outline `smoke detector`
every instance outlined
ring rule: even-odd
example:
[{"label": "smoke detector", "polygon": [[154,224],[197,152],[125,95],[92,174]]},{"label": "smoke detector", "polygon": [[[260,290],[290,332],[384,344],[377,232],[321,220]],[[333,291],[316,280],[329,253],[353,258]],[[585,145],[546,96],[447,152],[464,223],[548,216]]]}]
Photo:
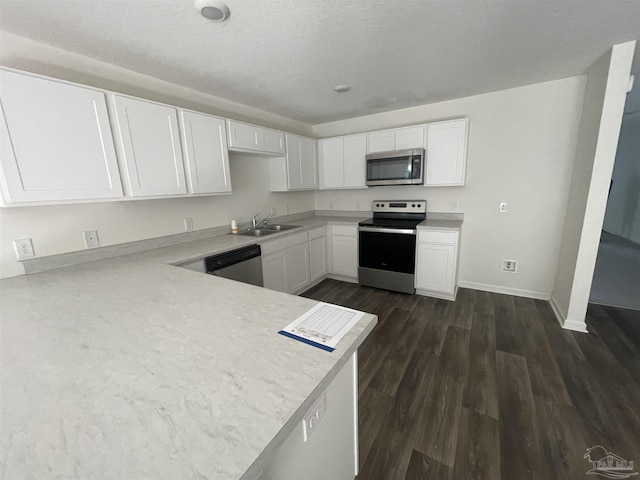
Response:
[{"label": "smoke detector", "polygon": [[342,85],[337,85],[333,87],[333,90],[338,93],[344,93],[350,91],[352,87],[350,86],[352,85],[344,84],[340,84]]},{"label": "smoke detector", "polygon": [[230,14],[230,9],[225,3],[220,0],[195,0],[194,5],[199,12],[206,18],[215,21],[221,22],[227,19]]}]

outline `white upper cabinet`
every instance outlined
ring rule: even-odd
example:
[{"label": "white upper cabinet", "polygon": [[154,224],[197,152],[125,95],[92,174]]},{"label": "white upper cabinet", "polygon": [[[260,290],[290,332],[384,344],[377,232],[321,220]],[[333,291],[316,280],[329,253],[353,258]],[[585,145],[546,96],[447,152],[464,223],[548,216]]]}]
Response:
[{"label": "white upper cabinet", "polygon": [[414,126],[397,129],[395,131],[395,150],[400,150],[418,148],[423,148],[424,142],[424,126]]},{"label": "white upper cabinet", "polygon": [[354,135],[318,140],[320,179],[320,188],[325,189],[350,188],[366,188],[366,151],[367,139],[365,134]]},{"label": "white upper cabinet", "polygon": [[320,189],[344,188],[344,137],[338,137],[318,140],[319,163]]},{"label": "white upper cabinet", "polygon": [[424,125],[406,127],[395,129],[367,133],[367,153],[371,153],[418,148],[422,148],[424,144]]},{"label": "white upper cabinet", "polygon": [[244,152],[251,152],[269,154],[285,154],[285,141],[283,132],[277,131],[239,122],[227,120],[228,136],[228,142],[229,150]]},{"label": "white upper cabinet", "polygon": [[367,153],[374,153],[378,152],[391,151],[395,150],[395,130],[386,130],[384,131],[371,132],[367,134]]},{"label": "white upper cabinet", "polygon": [[231,183],[229,171],[229,163],[227,146],[226,123],[224,119],[188,111],[181,111],[180,116],[183,138],[184,153],[186,164],[187,183],[190,193],[198,194],[219,193],[226,193],[231,192]]},{"label": "white upper cabinet", "polygon": [[468,126],[468,118],[436,123],[427,125],[426,154],[426,171],[425,186],[461,186],[465,184]]},{"label": "white upper cabinet", "polygon": [[168,106],[117,95],[112,95],[116,115],[116,124],[127,193],[133,196],[145,196],[178,195],[187,193],[176,109]]},{"label": "white upper cabinet", "polygon": [[2,110],[0,116],[0,162],[3,173],[0,177],[6,205],[35,202],[54,202],[93,199],[120,198],[123,193],[105,99],[104,92],[28,75],[0,70],[0,98]]},{"label": "white upper cabinet", "polygon": [[287,152],[286,157],[287,190],[294,190],[317,189],[318,185],[317,153],[316,148],[317,140],[297,135],[290,134],[286,134],[286,148]]}]

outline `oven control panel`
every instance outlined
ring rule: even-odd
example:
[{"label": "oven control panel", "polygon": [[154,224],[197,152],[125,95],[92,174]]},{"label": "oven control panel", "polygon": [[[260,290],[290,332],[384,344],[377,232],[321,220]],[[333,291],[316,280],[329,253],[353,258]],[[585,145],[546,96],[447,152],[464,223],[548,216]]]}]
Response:
[{"label": "oven control panel", "polygon": [[408,213],[426,213],[426,200],[377,200],[372,202],[372,212],[385,212]]}]

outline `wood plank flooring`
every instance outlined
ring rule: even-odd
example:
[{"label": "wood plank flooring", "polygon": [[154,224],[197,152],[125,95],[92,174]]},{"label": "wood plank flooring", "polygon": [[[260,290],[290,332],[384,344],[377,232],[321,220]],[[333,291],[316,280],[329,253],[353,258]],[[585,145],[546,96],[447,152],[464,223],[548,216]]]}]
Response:
[{"label": "wood plank flooring", "polygon": [[455,302],[385,291],[327,279],[304,294],[304,296],[373,313],[379,316],[379,323],[359,351],[359,388],[360,480],[462,480],[585,479],[591,466],[583,457],[588,447],[599,445],[640,466],[640,312],[593,305],[589,307],[587,322],[590,335],[562,330],[546,301],[461,289]]}]

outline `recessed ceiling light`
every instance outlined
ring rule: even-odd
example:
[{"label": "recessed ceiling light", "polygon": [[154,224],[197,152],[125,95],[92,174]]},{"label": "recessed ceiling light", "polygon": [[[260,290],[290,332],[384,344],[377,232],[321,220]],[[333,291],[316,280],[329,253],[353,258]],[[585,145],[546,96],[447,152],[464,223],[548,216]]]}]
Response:
[{"label": "recessed ceiling light", "polygon": [[338,93],[344,93],[350,91],[352,87],[350,85],[346,84],[340,84],[342,85],[337,85],[333,87],[333,90]]},{"label": "recessed ceiling light", "polygon": [[230,14],[230,9],[225,3],[220,0],[195,0],[194,5],[201,14],[208,19],[221,22],[227,19]]}]

